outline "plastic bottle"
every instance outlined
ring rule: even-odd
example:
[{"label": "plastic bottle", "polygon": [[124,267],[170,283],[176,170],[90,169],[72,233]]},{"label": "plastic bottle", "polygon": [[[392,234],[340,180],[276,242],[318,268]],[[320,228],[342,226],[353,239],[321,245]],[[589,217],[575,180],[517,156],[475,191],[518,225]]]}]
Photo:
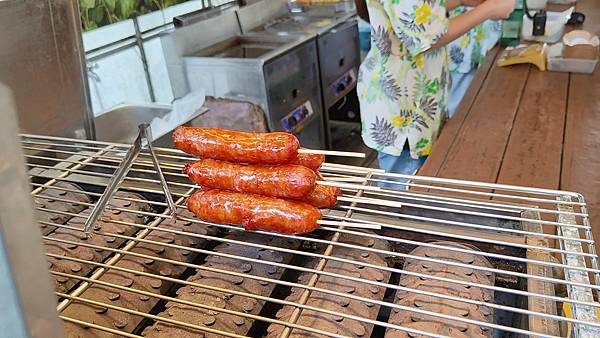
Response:
[{"label": "plastic bottle", "polygon": [[517,0],[516,4],[515,9],[511,14],[508,19],[502,21],[502,33],[500,43],[503,46],[515,46],[519,44],[521,39],[521,33],[523,21],[524,11],[523,1],[527,0]]}]

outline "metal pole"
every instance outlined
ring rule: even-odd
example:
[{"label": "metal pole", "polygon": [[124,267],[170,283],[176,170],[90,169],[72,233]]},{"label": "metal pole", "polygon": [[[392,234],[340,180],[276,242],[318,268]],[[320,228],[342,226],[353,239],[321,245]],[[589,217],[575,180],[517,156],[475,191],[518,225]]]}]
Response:
[{"label": "metal pole", "polygon": [[155,94],[153,86],[150,75],[148,64],[143,42],[143,37],[140,29],[138,20],[137,16],[132,17],[133,22],[135,31],[135,37],[136,43],[140,51],[141,60],[143,65],[145,78],[147,83],[148,88],[150,97],[152,102],[156,102]]},{"label": "metal pole", "polygon": [[56,300],[53,294],[42,244],[40,231],[34,220],[30,189],[25,171],[25,163],[18,136],[17,115],[11,91],[0,82],[0,156],[2,160],[0,164],[0,204],[0,257],[2,285],[9,287],[3,288],[1,305],[2,315],[0,336],[11,337],[63,337],[62,327],[55,309]]}]

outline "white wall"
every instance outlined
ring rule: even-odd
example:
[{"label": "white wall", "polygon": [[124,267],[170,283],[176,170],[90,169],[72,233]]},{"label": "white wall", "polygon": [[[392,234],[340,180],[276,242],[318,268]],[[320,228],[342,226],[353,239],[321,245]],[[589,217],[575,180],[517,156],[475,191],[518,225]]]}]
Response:
[{"label": "white wall", "polygon": [[[123,44],[134,42],[135,30],[133,20],[126,20],[121,22],[101,27],[97,29],[83,33],[83,41],[88,60],[88,76],[93,110],[96,115],[116,105],[124,103],[151,103],[150,91],[147,85],[139,48],[134,46],[110,55],[89,59],[102,54],[103,50],[91,52],[91,51],[121,40],[125,40]],[[157,103],[170,104],[173,98],[161,43],[157,37],[143,43],[155,96]],[[172,22],[173,17],[198,10],[202,8],[202,0],[190,1],[159,11],[140,16],[138,20],[142,32],[167,24]]]}]

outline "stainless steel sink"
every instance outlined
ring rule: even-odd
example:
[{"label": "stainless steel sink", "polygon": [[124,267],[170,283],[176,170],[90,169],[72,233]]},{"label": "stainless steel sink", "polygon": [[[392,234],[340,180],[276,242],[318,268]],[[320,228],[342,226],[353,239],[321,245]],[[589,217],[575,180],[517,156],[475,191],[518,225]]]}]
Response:
[{"label": "stainless steel sink", "polygon": [[[167,105],[118,105],[103,113],[95,119],[95,127],[97,140],[101,141],[132,144],[138,134],[138,125],[142,123],[150,123],[155,118],[160,118],[164,117],[171,111],[171,107]],[[163,135],[153,135],[154,139],[157,139]]]}]

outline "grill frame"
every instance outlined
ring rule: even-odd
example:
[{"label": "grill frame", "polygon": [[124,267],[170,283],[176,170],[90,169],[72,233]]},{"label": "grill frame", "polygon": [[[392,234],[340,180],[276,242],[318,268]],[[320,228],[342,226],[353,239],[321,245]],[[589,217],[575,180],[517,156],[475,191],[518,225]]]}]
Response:
[{"label": "grill frame", "polygon": [[[499,304],[486,303],[482,305],[551,321],[571,323],[577,337],[598,335],[600,325],[594,315],[594,309],[600,307],[595,301],[591,290],[600,291],[598,264],[584,197],[579,193],[456,180],[385,173],[376,169],[355,167],[326,163],[321,171],[327,181],[344,185],[344,195],[340,200],[346,204],[325,214],[323,218],[381,225],[385,229],[452,238],[505,246],[527,251],[536,250],[553,255],[560,255],[567,264],[550,262],[490,252],[479,252],[480,256],[546,268],[563,269],[567,280],[536,275],[529,272],[515,272],[494,268],[490,271],[526,280],[529,288],[536,284],[567,285],[568,298],[536,294],[530,291],[514,290],[493,286],[493,290],[551,302],[560,301],[573,303],[573,319],[541,313],[535,309],[505,308]],[[48,198],[42,191],[47,188],[58,189],[54,184],[60,181],[93,185],[101,189],[131,145],[22,134],[21,138],[33,187],[32,197]],[[361,231],[341,227],[323,226],[320,230],[331,235],[330,239],[314,238],[309,235],[295,236],[272,234],[266,235],[299,239],[326,247],[322,254],[289,250],[295,255],[311,257],[321,260],[313,270],[293,265],[269,263],[283,268],[313,273],[307,286],[291,282],[266,280],[279,285],[303,288],[305,296],[300,298],[305,302],[312,292],[322,292],[359,301],[369,300],[313,287],[322,275],[399,290],[403,287],[323,272],[328,261],[344,261],[330,254],[336,246],[393,256],[462,266],[451,262],[433,260],[400,252],[379,252],[338,242],[342,234],[360,235]],[[170,217],[166,203],[151,199],[150,203],[165,212],[138,212],[155,219],[146,225],[128,224],[139,228],[133,236],[108,235],[126,240],[126,245],[117,249],[110,249],[113,253],[107,261],[91,263],[96,266],[90,277],[64,276],[81,280],[78,286],[67,294],[57,293],[62,299],[56,308],[61,313],[73,300],[88,302],[80,297],[91,284],[103,284],[99,280],[108,269],[120,270],[115,265],[125,255],[136,255],[130,251],[152,231],[169,231],[158,228],[163,220]],[[165,176],[178,207],[183,208],[182,202],[197,186],[189,183],[179,169],[194,158],[175,149],[155,148]],[[140,176],[155,174],[154,165],[147,152],[141,153],[120,189],[157,196],[163,195],[159,180]],[[269,296],[263,299],[274,304],[295,306],[294,314],[288,323],[236,312],[238,316],[287,326],[280,337],[288,337],[293,328],[327,336],[323,331],[296,324],[305,309],[329,313],[323,309],[313,308],[300,302],[292,304]],[[533,330],[479,322],[470,323],[517,334],[553,337]],[[436,246],[427,242],[377,234],[362,234],[366,238],[375,238],[407,245]],[[345,318],[419,334],[427,333],[371,319],[341,314]],[[380,306],[426,314],[469,324],[469,319],[450,317],[417,309],[399,307],[382,300]],[[472,219],[490,219],[527,224],[526,228],[517,229],[478,223]],[[408,186],[415,190],[396,191],[374,187],[379,181]],[[421,228],[413,227],[413,223],[398,225],[391,221],[398,218],[438,225]],[[212,226],[228,231],[242,231],[239,227],[213,224],[191,219],[181,219]],[[100,327],[60,315],[61,319],[102,330],[114,330]],[[557,235],[540,233],[543,226],[557,228]],[[400,268],[373,266],[394,273],[408,273]],[[102,191],[85,191],[93,200],[102,195]],[[197,251],[202,255],[216,254],[206,249],[180,248]],[[222,243],[228,241],[218,236],[204,236],[208,239]],[[390,220],[383,223],[370,220],[369,215]],[[162,321],[166,319],[143,313],[146,318]],[[46,225],[64,228],[68,226],[41,221]],[[203,269],[201,265],[187,263],[188,268]],[[558,241],[558,246],[543,246],[549,241]],[[460,215],[459,219],[444,218],[447,214]],[[445,298],[470,303],[476,302],[458,298]],[[386,206],[396,211],[379,210],[381,205]],[[519,242],[524,237],[535,243]],[[232,257],[247,262],[248,257]],[[182,281],[170,281],[182,285],[189,285]],[[439,193],[451,192],[454,196],[446,196]],[[403,212],[409,209],[416,209],[416,213]],[[43,240],[57,240],[44,235]],[[390,181],[399,179],[410,180],[406,182]],[[160,296],[162,300],[178,301]],[[208,325],[201,330],[212,331]],[[259,298],[255,295],[243,294],[248,297]],[[211,332],[229,336],[226,332]],[[128,208],[117,211],[132,212]],[[167,247],[165,243],[151,243]],[[66,213],[54,210],[45,210],[57,213]],[[209,308],[218,312],[224,309]],[[548,221],[547,216],[557,219]]]}]

